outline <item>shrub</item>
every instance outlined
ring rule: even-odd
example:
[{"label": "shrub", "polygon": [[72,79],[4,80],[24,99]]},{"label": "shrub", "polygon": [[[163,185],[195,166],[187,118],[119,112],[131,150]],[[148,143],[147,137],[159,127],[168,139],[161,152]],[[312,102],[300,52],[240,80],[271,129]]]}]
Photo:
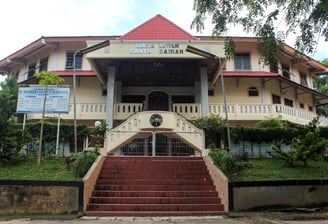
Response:
[{"label": "shrub", "polygon": [[211,152],[210,150],[209,155],[212,159],[215,165],[224,173],[228,176],[232,175],[234,173],[240,169],[241,165],[234,157],[231,153],[226,150],[222,149],[211,149]]},{"label": "shrub", "polygon": [[292,149],[286,152],[282,151],[278,146],[274,145],[272,147],[275,153],[275,157],[284,160],[287,164],[291,166],[297,161],[302,161],[304,166],[307,166],[307,162],[312,159],[323,157],[326,147],[328,147],[328,141],[325,137],[321,137],[320,128],[317,127],[318,123],[318,119],[314,119],[313,121],[309,123],[309,124],[299,131],[299,136],[293,139]]},{"label": "shrub", "polygon": [[89,151],[85,152],[82,152],[75,154],[75,158],[76,158],[74,162],[73,169],[74,175],[78,178],[80,178],[84,176],[88,171],[94,162],[97,158],[99,154],[97,151]]},{"label": "shrub", "polygon": [[205,135],[206,145],[213,145],[213,144],[217,146],[219,145],[220,141],[219,141],[223,135],[224,129],[224,123],[220,116],[216,115],[209,115],[211,116],[203,117],[199,118],[193,121],[193,123],[196,127],[204,130],[205,131]]},{"label": "shrub", "polygon": [[0,167],[3,166],[7,165],[10,161],[19,155],[19,153],[28,140],[29,136],[25,131],[22,131],[22,125],[18,124],[15,119],[11,119],[8,123],[6,129],[6,131],[1,134],[0,137]]}]

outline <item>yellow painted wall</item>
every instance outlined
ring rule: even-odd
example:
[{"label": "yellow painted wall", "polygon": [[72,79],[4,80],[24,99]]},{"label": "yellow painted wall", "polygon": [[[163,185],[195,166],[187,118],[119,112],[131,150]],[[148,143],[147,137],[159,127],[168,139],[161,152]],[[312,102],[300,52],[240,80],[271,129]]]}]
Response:
[{"label": "yellow painted wall", "polygon": [[[253,78],[249,79],[245,78],[225,78],[224,81],[227,99],[227,103],[229,104],[244,103],[262,103],[261,81],[260,78]],[[223,103],[223,98],[221,86],[221,82],[219,80],[218,82],[215,86],[214,91],[214,96],[209,96],[209,103]],[[248,96],[248,89],[251,87],[257,87],[259,91],[259,96]]]},{"label": "yellow painted wall", "polygon": [[[78,78],[77,78],[76,99],[77,103],[105,103],[106,101],[106,96],[102,96],[102,90],[97,78],[98,77],[80,77]],[[70,102],[74,102],[73,101],[72,77],[66,77],[65,79],[65,83],[66,85],[70,85],[71,89],[71,98]]]}]

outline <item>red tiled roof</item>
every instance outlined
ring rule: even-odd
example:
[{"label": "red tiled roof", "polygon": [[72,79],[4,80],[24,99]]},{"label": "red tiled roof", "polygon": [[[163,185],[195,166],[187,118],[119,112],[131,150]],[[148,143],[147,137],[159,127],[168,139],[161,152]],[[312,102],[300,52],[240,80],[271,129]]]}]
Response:
[{"label": "red tiled roof", "polygon": [[[76,76],[96,76],[96,72],[91,70],[89,71],[83,70],[85,71],[79,70],[77,71],[76,72]],[[58,75],[59,76],[73,76],[74,72],[73,70],[67,70],[69,71],[65,70],[67,71],[50,71],[50,72]]]},{"label": "red tiled roof", "polygon": [[119,38],[119,40],[195,40],[199,39],[190,34],[167,19],[160,15],[156,15],[156,16],[147,21]]},{"label": "red tiled roof", "polygon": [[224,71],[222,72],[225,77],[275,77],[280,75],[277,73],[268,72],[262,71],[264,72],[254,71]]}]

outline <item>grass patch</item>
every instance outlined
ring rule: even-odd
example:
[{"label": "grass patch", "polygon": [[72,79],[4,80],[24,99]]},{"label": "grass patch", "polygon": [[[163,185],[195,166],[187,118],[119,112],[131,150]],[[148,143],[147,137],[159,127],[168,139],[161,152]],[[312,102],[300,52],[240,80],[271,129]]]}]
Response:
[{"label": "grass patch", "polygon": [[37,180],[70,181],[75,181],[81,179],[75,177],[72,171],[68,169],[64,158],[60,157],[46,157],[42,158],[41,164],[41,168],[37,169],[37,157],[21,157],[11,162],[8,166],[0,167],[0,179],[5,180]]},{"label": "grass patch", "polygon": [[265,159],[250,159],[249,161],[250,165],[245,168],[230,176],[229,175],[229,180],[234,181],[260,181],[283,180],[301,180],[328,179],[328,161],[323,160],[315,161],[309,161],[308,166],[304,167],[302,163],[295,163],[295,165],[291,167],[286,165],[284,161],[276,159],[271,159],[267,158]]}]

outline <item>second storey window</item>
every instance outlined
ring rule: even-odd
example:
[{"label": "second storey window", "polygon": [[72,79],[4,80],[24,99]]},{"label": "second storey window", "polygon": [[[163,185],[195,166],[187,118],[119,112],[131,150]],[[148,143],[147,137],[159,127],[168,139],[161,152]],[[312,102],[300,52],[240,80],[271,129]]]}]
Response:
[{"label": "second storey window", "polygon": [[308,87],[307,78],[307,77],[306,73],[302,72],[300,72],[300,77],[301,85]]},{"label": "second storey window", "polygon": [[259,96],[259,92],[257,87],[250,87],[248,90],[248,96]]},{"label": "second storey window", "polygon": [[33,77],[36,72],[36,63],[31,63],[30,65],[29,63],[28,70],[28,78],[29,78]]},{"label": "second storey window", "polygon": [[277,95],[273,94],[272,95],[272,100],[273,104],[281,104],[281,97]]},{"label": "second storey window", "polygon": [[269,64],[270,68],[270,72],[274,73],[278,73],[278,61],[276,60],[272,60],[274,61],[270,61],[270,66]]},{"label": "second storey window", "polygon": [[39,72],[43,71],[47,71],[48,61],[48,57],[47,57],[40,59],[39,66]]},{"label": "second storey window", "polygon": [[[74,52],[66,52],[66,64],[65,69],[74,69],[73,63],[74,59]],[[81,69],[82,67],[82,55],[81,53],[77,53],[75,59],[75,69]]]},{"label": "second storey window", "polygon": [[285,98],[284,100],[284,104],[287,106],[293,107],[293,101],[289,99]]},{"label": "second storey window", "polygon": [[290,79],[290,66],[287,64],[282,64],[282,73],[283,77]]},{"label": "second storey window", "polygon": [[250,55],[249,53],[236,53],[234,61],[235,65],[235,69],[238,70],[251,70],[251,66]]}]

